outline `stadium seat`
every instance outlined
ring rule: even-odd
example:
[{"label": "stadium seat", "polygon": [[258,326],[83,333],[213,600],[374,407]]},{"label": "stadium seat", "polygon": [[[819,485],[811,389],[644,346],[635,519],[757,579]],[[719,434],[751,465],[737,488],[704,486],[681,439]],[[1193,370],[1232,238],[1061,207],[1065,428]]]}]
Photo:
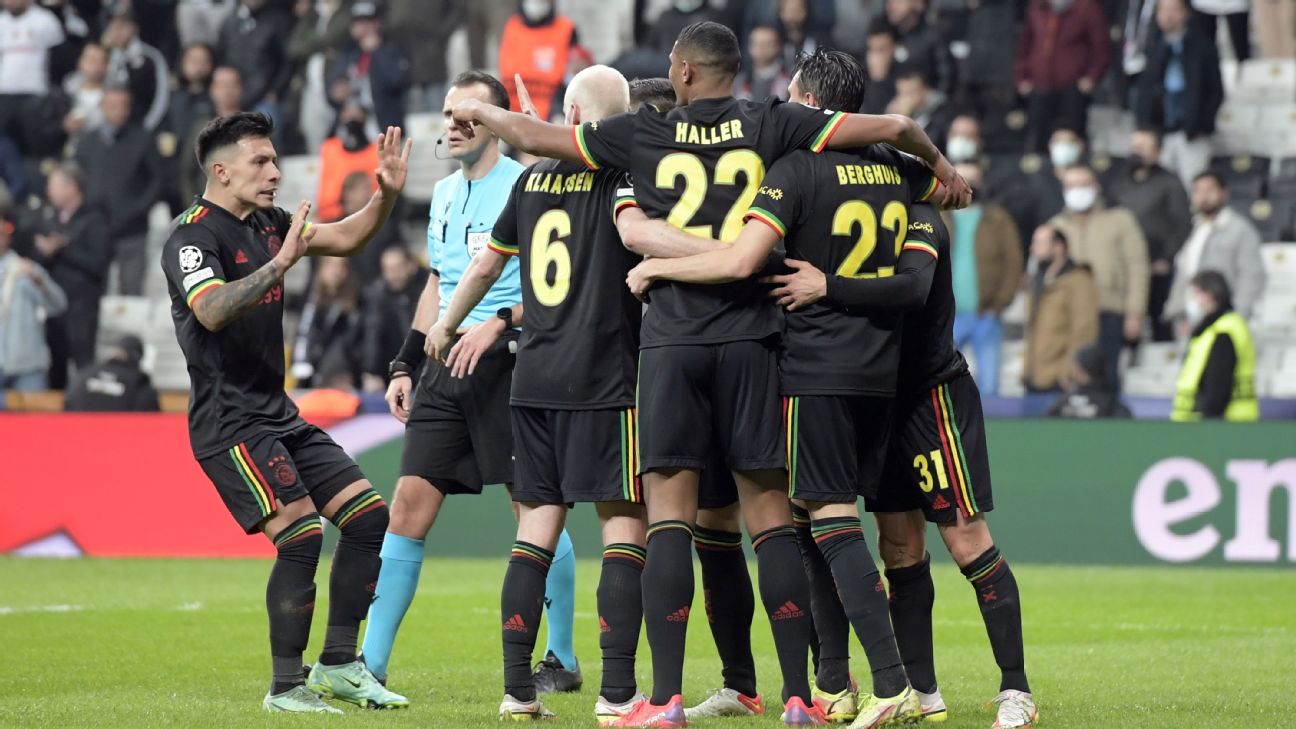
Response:
[{"label": "stadium seat", "polygon": [[435,184],[453,169],[453,165],[450,161],[438,158],[438,154],[444,158],[446,154],[437,143],[442,134],[443,121],[440,114],[423,113],[406,115],[406,128],[414,143],[409,164],[409,170],[404,197],[426,204],[431,201]]},{"label": "stadium seat", "polygon": [[1220,109],[1217,115],[1216,124],[1218,139],[1229,151],[1234,151],[1249,143],[1255,134],[1259,124],[1259,112],[1253,105],[1230,102],[1225,103]]},{"label": "stadium seat", "polygon": [[1278,324],[1289,325],[1296,320],[1296,292],[1277,290],[1271,287],[1266,287],[1265,293],[1260,300],[1258,309],[1254,317],[1255,322],[1259,324]]},{"label": "stadium seat", "polygon": [[152,299],[140,296],[128,296],[106,295],[101,300],[100,315],[99,342],[111,341],[126,334],[133,334],[142,338],[155,325],[153,312],[156,302]]},{"label": "stadium seat", "polygon": [[296,210],[297,205],[304,199],[315,205],[319,182],[320,162],[318,156],[298,155],[281,158],[278,163],[282,176],[276,198],[277,205],[291,212]]},{"label": "stadium seat", "polygon": [[1251,201],[1263,198],[1268,180],[1271,161],[1268,157],[1243,154],[1219,155],[1211,158],[1210,169],[1224,179],[1229,188],[1230,198],[1235,201]]},{"label": "stadium seat", "polygon": [[[1266,274],[1266,292],[1287,292],[1296,291],[1296,243],[1267,243],[1261,246],[1261,253]],[[1296,366],[1296,359],[1292,362]]]},{"label": "stadium seat", "polygon": [[1104,190],[1112,190],[1116,181],[1130,173],[1131,165],[1128,157],[1120,156],[1112,156],[1103,154],[1091,156],[1091,165],[1098,174],[1100,183]]},{"label": "stadium seat", "polygon": [[1234,91],[1234,98],[1262,103],[1277,101],[1296,101],[1296,59],[1250,59],[1242,64],[1237,85]]},{"label": "stadium seat", "polygon": [[1293,224],[1293,201],[1278,199],[1260,199],[1247,204],[1241,201],[1235,201],[1234,206],[1242,209],[1256,226],[1263,241],[1282,240],[1291,236]]},{"label": "stadium seat", "polygon": [[1275,172],[1269,186],[1271,196],[1280,199],[1296,200],[1296,156],[1279,159],[1274,166]]}]

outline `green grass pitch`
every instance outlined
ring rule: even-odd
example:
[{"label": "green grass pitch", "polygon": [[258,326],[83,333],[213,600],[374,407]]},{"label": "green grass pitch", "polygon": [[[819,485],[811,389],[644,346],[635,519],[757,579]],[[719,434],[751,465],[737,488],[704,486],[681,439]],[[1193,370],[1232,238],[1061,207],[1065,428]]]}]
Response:
[{"label": "green grass pitch", "polygon": [[[198,727],[353,726],[498,727],[495,713],[501,690],[498,596],[505,561],[428,559],[416,601],[403,626],[393,662],[393,688],[408,694],[414,707],[404,712],[366,712],[345,704],[346,717],[267,716],[259,709],[269,672],[263,590],[268,561],[21,560],[0,557],[0,634],[5,652],[0,686],[0,727]],[[1296,652],[1296,575],[1290,571],[1249,569],[1091,568],[1022,565],[1015,568],[1023,593],[1028,667],[1044,727],[1296,727],[1292,682]],[[935,627],[937,666],[953,729],[990,726],[994,717],[984,703],[997,692],[997,674],[970,589],[951,564],[936,564],[937,596]],[[594,592],[597,562],[583,560],[578,567],[577,648],[585,669],[585,690],[549,700],[564,726],[594,726],[591,713],[599,676]],[[719,667],[705,621],[693,620],[685,679],[686,700],[697,700],[718,683]],[[779,692],[777,669],[765,619],[758,615],[754,629],[761,689],[772,700]],[[770,700],[771,713],[757,719],[696,722],[697,727],[777,726],[779,712]],[[318,652],[326,615],[326,564],[321,566],[320,594],[311,649]],[[856,675],[868,675],[858,645],[852,648]],[[645,646],[637,673],[646,686],[650,672]]]}]

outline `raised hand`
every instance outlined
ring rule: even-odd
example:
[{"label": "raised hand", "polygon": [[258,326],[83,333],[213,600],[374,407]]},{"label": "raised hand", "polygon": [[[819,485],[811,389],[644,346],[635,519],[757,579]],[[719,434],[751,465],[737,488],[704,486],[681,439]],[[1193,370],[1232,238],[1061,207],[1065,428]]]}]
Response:
[{"label": "raised hand", "polygon": [[302,201],[292,219],[288,233],[275,257],[276,264],[281,275],[291,267],[306,254],[310,241],[314,236],[316,231],[313,225],[306,221],[311,209],[311,203],[307,201]]},{"label": "raised hand", "polygon": [[533,102],[522,78],[520,74],[515,74],[514,78],[520,106],[520,111],[529,116],[536,118],[540,118],[538,111]]},{"label": "raised hand", "polygon": [[374,172],[384,197],[392,197],[400,194],[405,186],[408,169],[408,162],[412,149],[413,139],[408,139],[401,145],[402,131],[400,127],[389,126],[384,134],[380,135],[377,141],[378,147],[378,166]]}]

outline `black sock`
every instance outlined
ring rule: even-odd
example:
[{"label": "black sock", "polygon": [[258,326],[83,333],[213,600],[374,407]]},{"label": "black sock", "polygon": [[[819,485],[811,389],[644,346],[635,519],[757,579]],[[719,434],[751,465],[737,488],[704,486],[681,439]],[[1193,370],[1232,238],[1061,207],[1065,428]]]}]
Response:
[{"label": "black sock", "polygon": [[1001,671],[1001,690],[1017,690],[1030,693],[1025,670],[1019,590],[1011,569],[995,547],[993,546],[961,570],[976,590],[979,606],[996,661]]},{"label": "black sock", "polygon": [[722,665],[724,686],[750,697],[757,695],[755,668],[751,645],[751,627],[754,615],[755,601],[742,541],[742,534],[698,527],[694,531],[694,545],[700,562],[707,618]]},{"label": "black sock", "polygon": [[682,676],[688,619],[694,595],[694,580],[690,550],[693,530],[685,521],[669,520],[648,525],[646,561],[641,583],[649,588],[642,591],[645,629],[652,654],[653,678],[652,704],[659,706],[665,705],[674,695],[682,693]]},{"label": "black sock", "polygon": [[751,538],[757,555],[760,591],[763,605],[768,613],[783,680],[782,701],[786,702],[793,696],[800,697],[808,706],[811,702],[807,664],[811,634],[810,599],[808,582],[802,567],[794,529],[789,525],[767,529]]},{"label": "black sock", "polygon": [[889,608],[897,645],[912,687],[924,693],[933,693],[937,686],[935,673],[932,628],[932,613],[935,595],[930,569],[930,555],[926,554],[920,563],[906,567],[886,570],[886,576],[890,589]]},{"label": "black sock", "polygon": [[326,665],[342,665],[356,660],[356,648],[360,622],[364,619],[372,600],[381,565],[380,553],[389,518],[388,506],[378,493],[369,490],[349,500],[339,508],[333,520],[341,534],[335,549],[330,577],[328,623],[323,650],[319,661]]},{"label": "black sock", "polygon": [[274,540],[277,556],[267,584],[266,601],[269,618],[270,643],[274,676],[271,693],[279,694],[305,682],[302,670],[302,656],[308,642],[316,592],[314,580],[322,544],[322,529],[318,514],[310,514],[290,524]]},{"label": "black sock", "polygon": [[864,648],[871,670],[874,695],[885,699],[899,694],[908,684],[890,621],[884,585],[863,536],[859,518],[853,517],[835,517],[814,521],[812,528],[816,542],[830,565],[845,612]]},{"label": "black sock", "polygon": [[542,613],[547,575],[554,556],[552,552],[518,540],[514,545],[505,575],[501,596],[501,612],[505,691],[518,701],[527,702],[534,700],[536,695],[531,667],[531,663]]},{"label": "black sock", "polygon": [[609,702],[620,704],[629,700],[637,691],[635,672],[635,659],[643,616],[642,577],[646,556],[645,547],[626,543],[614,543],[605,547],[597,596],[603,668],[601,696]]},{"label": "black sock", "polygon": [[833,694],[846,689],[849,684],[849,637],[850,625],[840,601],[832,574],[827,562],[815,543],[811,531],[811,519],[808,511],[792,505],[792,514],[803,565],[810,586],[813,631],[811,648],[817,688]]}]

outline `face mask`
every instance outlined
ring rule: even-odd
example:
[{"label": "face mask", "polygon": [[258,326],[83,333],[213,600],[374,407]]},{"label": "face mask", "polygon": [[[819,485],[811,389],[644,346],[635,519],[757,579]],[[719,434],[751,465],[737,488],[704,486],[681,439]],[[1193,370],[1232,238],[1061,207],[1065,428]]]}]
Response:
[{"label": "face mask", "polygon": [[523,0],[521,4],[521,10],[523,15],[530,21],[535,22],[543,19],[551,13],[552,9],[552,3],[547,0]]},{"label": "face mask", "polygon": [[686,14],[694,12],[704,4],[705,0],[675,0],[674,5],[675,9],[680,12]]},{"label": "face mask", "polygon": [[1070,142],[1062,142],[1049,145],[1050,160],[1055,168],[1062,168],[1071,166],[1077,163],[1080,159],[1081,149],[1078,144]]},{"label": "face mask", "polygon": [[977,156],[979,152],[979,146],[976,141],[970,137],[950,137],[947,146],[947,156],[950,161],[955,164],[974,160]]},{"label": "face mask", "polygon": [[1069,209],[1076,212],[1085,212],[1091,209],[1096,202],[1098,192],[1096,187],[1084,187],[1072,188],[1065,191],[1064,196],[1065,205]]},{"label": "face mask", "polygon": [[1190,325],[1195,325],[1202,321],[1205,314],[1199,301],[1195,296],[1189,295],[1185,301],[1185,315]]},{"label": "face mask", "polygon": [[1049,0],[1050,7],[1056,12],[1061,13],[1071,6],[1073,0]]},{"label": "face mask", "polygon": [[344,146],[348,149],[353,151],[362,148],[366,143],[365,125],[363,121],[359,120],[350,120],[345,123],[344,128]]}]

